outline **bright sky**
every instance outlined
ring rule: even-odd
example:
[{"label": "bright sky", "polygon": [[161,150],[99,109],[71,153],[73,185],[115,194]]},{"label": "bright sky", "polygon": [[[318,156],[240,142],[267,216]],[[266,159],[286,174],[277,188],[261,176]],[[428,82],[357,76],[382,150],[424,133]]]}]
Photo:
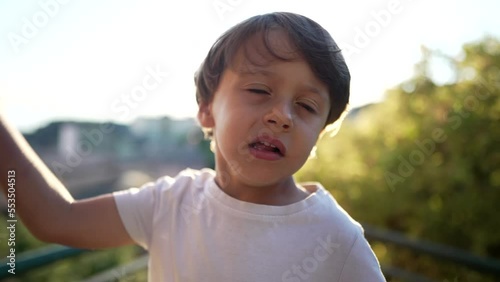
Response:
[{"label": "bright sky", "polygon": [[[54,120],[68,119],[79,120],[129,122],[137,117],[171,116],[175,118],[194,117],[196,113],[194,94],[193,74],[218,36],[233,25],[253,15],[275,11],[287,11],[300,13],[313,19],[327,29],[345,52],[352,76],[351,103],[354,107],[381,100],[384,96],[384,90],[412,77],[414,64],[419,61],[421,44],[451,55],[458,55],[462,44],[479,39],[486,35],[500,36],[500,0],[455,1],[407,0],[301,1],[279,0],[119,1],[84,1],[58,0],[20,1],[0,1],[0,109],[19,129],[28,131]],[[450,74],[444,66],[437,66],[436,80],[446,81]]]}]

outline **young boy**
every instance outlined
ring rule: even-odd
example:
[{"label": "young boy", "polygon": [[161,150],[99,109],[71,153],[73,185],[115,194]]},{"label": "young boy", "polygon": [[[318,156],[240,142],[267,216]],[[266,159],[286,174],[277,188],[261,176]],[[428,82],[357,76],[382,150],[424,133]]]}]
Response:
[{"label": "young boy", "polygon": [[76,202],[63,186],[37,157],[17,131],[6,126],[0,119],[1,182],[6,194],[7,171],[16,168],[17,210],[32,233],[42,240],[83,248],[106,248],[136,243],[149,251],[149,281],[347,281],[385,281],[376,258],[364,237],[362,228],[340,207],[329,193],[318,183],[294,183],[293,174],[305,163],[324,128],[340,119],[348,104],[350,75],[340,51],[328,32],[312,20],[293,13],[273,13],[250,18],[229,30],[213,45],[195,78],[199,108],[198,119],[207,136],[212,139],[216,162],[215,171],[206,168],[200,171],[186,169],[174,178],[164,177],[139,189],[131,189]]}]

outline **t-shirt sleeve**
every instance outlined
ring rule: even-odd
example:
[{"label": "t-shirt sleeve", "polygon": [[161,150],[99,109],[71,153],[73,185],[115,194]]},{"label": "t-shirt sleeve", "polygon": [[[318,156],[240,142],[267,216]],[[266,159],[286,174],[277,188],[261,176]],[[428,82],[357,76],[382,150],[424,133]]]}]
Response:
[{"label": "t-shirt sleeve", "polygon": [[383,275],[378,261],[370,246],[362,233],[360,231],[352,247],[345,264],[339,281],[344,282],[350,282],[354,281],[365,282],[373,282],[386,281]]},{"label": "t-shirt sleeve", "polygon": [[131,238],[139,245],[148,251],[151,242],[153,231],[153,219],[158,205],[158,201],[162,201],[160,195],[162,189],[166,188],[170,182],[171,178],[162,178],[155,183],[151,182],[144,185],[140,188],[131,188],[127,190],[119,191],[113,193],[119,214],[124,225]]}]

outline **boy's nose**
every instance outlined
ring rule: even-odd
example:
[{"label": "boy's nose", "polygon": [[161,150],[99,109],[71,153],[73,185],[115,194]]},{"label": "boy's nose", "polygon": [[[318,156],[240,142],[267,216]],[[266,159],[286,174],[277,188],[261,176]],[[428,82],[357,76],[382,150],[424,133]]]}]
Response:
[{"label": "boy's nose", "polygon": [[293,115],[291,109],[287,106],[282,106],[281,108],[275,107],[267,114],[266,114],[264,118],[264,122],[269,125],[273,129],[280,131],[287,131],[293,128]]}]

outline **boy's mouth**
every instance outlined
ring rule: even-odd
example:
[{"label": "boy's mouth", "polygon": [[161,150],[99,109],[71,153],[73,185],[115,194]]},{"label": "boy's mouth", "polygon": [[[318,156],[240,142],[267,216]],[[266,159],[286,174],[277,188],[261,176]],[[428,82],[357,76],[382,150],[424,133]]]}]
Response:
[{"label": "boy's mouth", "polygon": [[276,139],[266,138],[258,138],[249,144],[250,152],[258,158],[269,160],[276,160],[280,158],[285,156],[286,150],[284,145],[280,141]]}]

